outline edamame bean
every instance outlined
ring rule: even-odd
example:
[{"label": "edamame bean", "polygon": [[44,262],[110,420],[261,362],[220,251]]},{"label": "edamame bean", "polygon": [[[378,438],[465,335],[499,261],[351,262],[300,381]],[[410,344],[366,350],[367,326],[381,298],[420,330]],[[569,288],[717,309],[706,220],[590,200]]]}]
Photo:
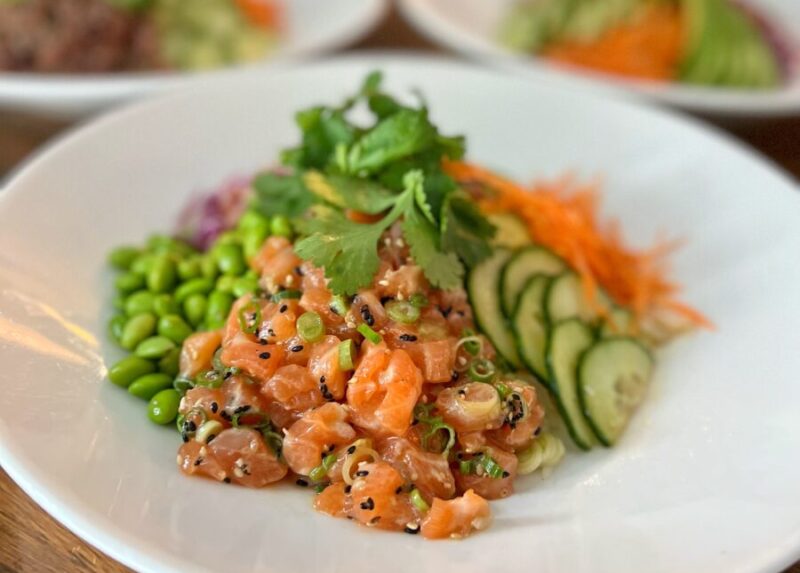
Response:
[{"label": "edamame bean", "polygon": [[114,267],[121,270],[128,270],[135,259],[139,256],[140,252],[139,250],[133,247],[125,246],[121,246],[112,250],[108,257],[109,263]]},{"label": "edamame bean", "polygon": [[202,276],[202,270],[199,257],[190,257],[179,261],[177,265],[177,271],[179,278],[183,281],[187,281]]},{"label": "edamame bean", "polygon": [[161,255],[155,259],[147,275],[147,285],[150,290],[155,293],[164,293],[170,290],[174,287],[177,277],[177,273],[175,265],[169,255]]},{"label": "edamame bean", "polygon": [[162,317],[169,314],[176,314],[180,312],[180,308],[171,294],[161,294],[154,297],[153,306],[153,310],[158,317]]},{"label": "edamame bean", "polygon": [[175,343],[171,340],[163,336],[152,336],[140,342],[136,347],[134,354],[140,357],[150,359],[159,359],[166,355],[171,350],[175,347]]},{"label": "edamame bean", "polygon": [[145,313],[134,316],[127,321],[120,337],[120,345],[127,350],[133,350],[141,342],[153,334],[156,328],[156,317],[150,313]]},{"label": "edamame bean", "polygon": [[125,307],[126,297],[123,295],[118,293],[114,297],[112,301],[112,305],[114,309],[120,311],[124,311]]},{"label": "edamame bean", "polygon": [[245,259],[248,261],[252,260],[260,251],[268,235],[268,231],[252,230],[244,231],[242,239],[242,248]]},{"label": "edamame bean", "polygon": [[127,294],[134,292],[143,288],[145,281],[143,276],[132,272],[127,272],[116,277],[115,282],[115,286],[120,293]]},{"label": "edamame bean", "polygon": [[277,215],[271,219],[271,234],[277,236],[291,238],[293,234],[291,223],[287,217],[282,215]]},{"label": "edamame bean", "polygon": [[128,356],[115,364],[108,370],[108,377],[111,382],[118,386],[126,388],[135,380],[156,370],[156,366],[148,360],[135,356]]},{"label": "edamame bean", "polygon": [[202,256],[200,260],[200,264],[202,276],[207,279],[213,280],[218,276],[219,272],[216,261],[209,253],[208,255]]},{"label": "edamame bean", "polygon": [[240,231],[249,231],[256,230],[268,233],[270,226],[270,222],[269,218],[254,210],[248,209],[239,220],[237,227]]},{"label": "edamame bean", "polygon": [[235,298],[229,293],[217,290],[212,292],[208,297],[207,306],[205,317],[206,326],[211,329],[221,328],[227,320],[229,312]]},{"label": "edamame bean", "polygon": [[214,243],[215,247],[219,245],[224,245],[235,244],[239,242],[239,235],[237,231],[233,230],[229,230],[222,233],[217,237]]},{"label": "edamame bean", "polygon": [[163,425],[169,424],[173,422],[177,416],[181,397],[179,393],[173,389],[166,389],[160,391],[151,398],[148,404],[148,418],[155,423]]},{"label": "edamame bean", "polygon": [[191,294],[183,303],[184,314],[189,322],[193,327],[197,328],[204,319],[207,309],[207,298],[202,294]]},{"label": "edamame bean", "polygon": [[230,276],[220,276],[216,282],[216,290],[229,293],[232,291],[235,280],[236,282],[236,277]]},{"label": "edamame bean", "polygon": [[249,293],[254,293],[258,288],[258,280],[253,278],[245,277],[240,277],[234,281],[232,289],[232,294],[237,298]]},{"label": "edamame bean", "polygon": [[202,294],[204,295],[212,291],[214,287],[214,280],[207,278],[199,278],[197,279],[193,279],[182,284],[176,289],[173,296],[178,304],[184,303],[190,296],[197,294]]},{"label": "edamame bean", "polygon": [[111,318],[108,326],[110,335],[115,341],[119,342],[127,319],[125,315],[119,314]]},{"label": "edamame bean", "polygon": [[134,316],[145,313],[152,313],[154,309],[154,295],[150,291],[144,290],[140,290],[130,295],[125,302],[125,311],[128,316]]},{"label": "edamame bean", "polygon": [[168,339],[179,345],[194,332],[192,328],[184,321],[182,317],[176,314],[170,314],[159,318],[157,330],[159,335]]},{"label": "edamame bean", "polygon": [[137,397],[148,401],[161,391],[172,387],[172,377],[166,374],[160,373],[151,373],[135,379],[128,387],[128,392]]},{"label": "edamame bean", "polygon": [[242,274],[248,269],[242,253],[241,246],[231,243],[229,244],[220,244],[215,247],[213,253],[220,271],[223,275],[234,276],[238,276]]},{"label": "edamame bean", "polygon": [[147,274],[154,261],[154,256],[149,253],[144,253],[132,262],[129,270],[132,272],[143,276]]},{"label": "edamame bean", "polygon": [[165,356],[158,361],[158,371],[168,375],[173,379],[179,373],[180,365],[180,359],[181,349],[176,347],[168,352]]}]

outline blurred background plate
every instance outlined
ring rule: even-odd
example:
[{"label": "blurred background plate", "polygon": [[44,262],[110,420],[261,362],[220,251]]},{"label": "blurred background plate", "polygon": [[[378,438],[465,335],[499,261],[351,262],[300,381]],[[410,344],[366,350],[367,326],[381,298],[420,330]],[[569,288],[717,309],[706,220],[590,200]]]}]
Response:
[{"label": "blurred background plate", "polygon": [[[98,111],[137,97],[207,78],[210,74],[225,74],[229,67],[216,70],[192,73],[180,71],[100,74],[90,75],[47,75],[43,74],[0,72],[0,110],[25,112],[65,119],[74,118]],[[323,54],[357,41],[371,31],[385,15],[390,0],[285,0],[286,25],[275,49],[265,56],[263,62],[248,64],[255,68],[295,61],[300,58]]]},{"label": "blurred background plate", "polygon": [[695,112],[720,116],[756,117],[800,114],[800,3],[796,0],[749,0],[745,2],[778,26],[783,31],[793,56],[790,65],[788,83],[778,89],[760,92],[717,88],[696,87],[673,82],[664,84],[628,79],[583,69],[557,66],[536,55],[515,52],[503,45],[499,38],[503,20],[517,0],[398,0],[401,11],[418,30],[434,41],[458,53],[540,80],[556,79],[569,82],[574,88],[609,94],[640,96]]},{"label": "blurred background plate", "polygon": [[[62,139],[21,168],[0,194],[0,360],[4,366],[0,399],[0,465],[47,511],[98,548],[137,570],[148,572],[245,571],[309,573],[510,572],[525,569],[542,573],[771,573],[800,558],[800,419],[797,415],[800,334],[791,317],[800,316],[799,201],[796,184],[770,164],[720,133],[674,115],[437,59],[357,56],[270,74],[245,73],[113,113]],[[297,141],[294,112],[310,104],[339,102],[376,67],[385,70],[388,89],[410,97],[419,88],[443,132],[467,134],[471,158],[524,181],[571,172],[582,179],[603,175],[604,213],[618,215],[631,242],[645,246],[662,233],[687,240],[673,261],[676,279],[685,286],[686,299],[711,316],[718,330],[684,338],[663,351],[651,394],[618,448],[569,455],[547,480],[519,479],[516,496],[493,503],[495,525],[463,542],[426,542],[416,537],[366,530],[312,511],[310,491],[288,485],[251,491],[183,477],[174,465],[179,439],[175,431],[148,423],[144,407],[105,379],[106,366],[122,356],[104,334],[111,309],[111,274],[104,261],[111,246],[140,241],[151,232],[167,232],[192,193],[273,163],[280,149]]]}]

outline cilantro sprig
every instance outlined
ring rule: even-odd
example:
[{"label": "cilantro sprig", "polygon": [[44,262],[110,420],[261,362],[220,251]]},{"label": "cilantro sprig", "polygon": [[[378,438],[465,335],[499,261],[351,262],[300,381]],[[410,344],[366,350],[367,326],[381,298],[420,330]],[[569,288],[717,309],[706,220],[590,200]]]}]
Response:
[{"label": "cilantro sprig", "polygon": [[[298,255],[324,268],[331,290],[338,294],[352,294],[370,285],[379,266],[378,245],[382,234],[398,220],[413,258],[433,285],[445,289],[456,288],[461,284],[466,268],[473,266],[491,253],[489,243],[495,228],[486,220],[473,202],[441,168],[442,158],[459,159],[465,154],[464,137],[443,135],[431,121],[426,106],[408,107],[380,90],[381,74],[372,72],[366,79],[358,93],[338,107],[319,106],[299,112],[295,119],[302,133],[300,146],[283,151],[282,160],[291,174],[265,173],[255,179],[256,204],[265,214],[287,216],[295,219],[304,235],[294,246]],[[350,119],[362,103],[372,117],[371,125],[363,126]],[[371,223],[356,222],[346,215],[350,210],[382,217]]]}]

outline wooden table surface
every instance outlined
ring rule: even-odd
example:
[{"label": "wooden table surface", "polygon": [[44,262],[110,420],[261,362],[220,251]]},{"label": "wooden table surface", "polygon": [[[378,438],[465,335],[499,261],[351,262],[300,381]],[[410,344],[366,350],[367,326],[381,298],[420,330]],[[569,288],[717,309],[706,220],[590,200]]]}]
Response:
[{"label": "wooden table surface", "polygon": [[[43,511],[0,469],[0,573],[114,573],[131,571],[85,543],[63,527]],[[800,117],[791,118],[729,128],[730,132],[767,155],[800,179]],[[0,112],[0,177],[13,167],[36,147],[66,126],[63,122],[50,121]],[[434,46],[414,33],[393,11],[378,29],[352,49],[386,49],[391,48],[437,50]],[[800,573],[799,562],[785,573]]]}]

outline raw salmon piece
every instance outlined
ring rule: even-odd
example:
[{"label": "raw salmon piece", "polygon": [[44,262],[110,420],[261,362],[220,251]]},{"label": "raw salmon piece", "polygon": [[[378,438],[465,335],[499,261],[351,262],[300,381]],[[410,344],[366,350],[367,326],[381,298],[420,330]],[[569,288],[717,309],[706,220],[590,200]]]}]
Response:
[{"label": "raw salmon piece", "polygon": [[503,468],[505,477],[493,478],[485,474],[481,475],[474,474],[464,475],[456,470],[455,475],[458,491],[473,490],[481,496],[487,499],[500,499],[510,496],[513,492],[513,481],[517,473],[518,460],[514,454],[495,447],[489,446],[484,448],[484,453],[490,455],[495,462]]},{"label": "raw salmon piece", "polygon": [[347,421],[347,412],[344,406],[336,403],[328,403],[306,413],[285,432],[282,452],[291,470],[300,475],[308,475],[312,469],[319,465],[324,457],[344,445],[351,443],[356,438],[356,433]]},{"label": "raw salmon piece", "polygon": [[314,508],[319,511],[335,517],[345,517],[349,509],[349,497],[344,491],[348,487],[343,481],[329,485],[314,499]]},{"label": "raw salmon piece", "polygon": [[460,497],[450,500],[434,499],[430,509],[423,519],[421,526],[421,532],[423,536],[429,539],[458,538],[465,537],[473,531],[484,530],[491,523],[491,514],[488,502],[472,490],[468,490]]},{"label": "raw salmon piece", "polygon": [[209,331],[205,332],[198,332],[191,335],[183,342],[179,359],[180,375],[189,378],[193,378],[201,372],[212,368],[212,359],[214,354],[221,344],[222,340],[221,332],[216,331]]},{"label": "raw salmon piece", "polygon": [[384,462],[366,463],[362,462],[359,466],[350,493],[352,504],[348,515],[360,523],[382,529],[395,530],[402,530],[410,523],[415,523],[417,518],[415,509],[411,503],[408,494],[402,492],[405,481],[401,475],[390,465]]},{"label": "raw salmon piece", "polygon": [[266,411],[267,403],[260,391],[260,386],[242,375],[235,375],[225,380],[220,388],[224,396],[224,417],[231,417],[239,413],[242,424],[251,423],[258,423],[263,420],[263,415],[258,414]]},{"label": "raw salmon piece", "polygon": [[440,454],[425,451],[405,438],[392,437],[382,441],[378,445],[378,451],[384,460],[394,467],[408,483],[412,483],[419,489],[425,499],[441,498],[448,499],[454,496],[456,491],[455,481],[450,469],[447,459]]},{"label": "raw salmon piece", "polygon": [[235,340],[239,340],[243,339],[251,341],[256,341],[256,335],[253,333],[246,333],[242,330],[242,326],[240,320],[240,311],[252,302],[256,305],[263,318],[263,311],[266,303],[262,300],[256,299],[250,294],[247,294],[234,301],[223,329],[222,345],[227,346]]},{"label": "raw salmon piece", "polygon": [[351,409],[353,421],[356,425],[380,435],[390,435],[401,436],[407,431],[412,420],[413,410],[422,390],[422,374],[404,350],[387,351],[381,342],[381,345],[369,347],[354,376],[347,385],[347,402]]},{"label": "raw salmon piece", "polygon": [[258,254],[251,260],[251,266],[261,274],[261,284],[267,292],[276,292],[280,287],[287,288],[297,288],[300,283],[300,277],[296,273],[295,269],[301,265],[302,261],[294,252],[292,244],[287,238],[272,236],[267,239]]},{"label": "raw salmon piece", "polygon": [[283,347],[277,344],[269,344],[265,345],[245,338],[237,338],[227,346],[223,348],[220,358],[221,362],[226,366],[239,368],[246,374],[258,382],[263,382],[269,379],[276,372],[283,361],[285,354]]},{"label": "raw salmon piece", "polygon": [[499,395],[492,385],[478,382],[471,382],[464,385],[445,388],[439,394],[436,401],[437,410],[447,423],[451,425],[459,432],[471,432],[497,428],[501,426],[505,415],[500,400]]},{"label": "raw salmon piece", "polygon": [[407,300],[411,295],[428,289],[429,285],[423,274],[422,268],[416,265],[404,265],[396,269],[387,264],[383,264],[376,275],[373,285],[376,292],[379,297],[389,297],[396,298],[400,300]]},{"label": "raw salmon piece", "polygon": [[326,336],[314,345],[310,352],[308,367],[313,377],[319,382],[322,393],[324,398],[340,400],[344,398],[347,374],[339,368],[339,347],[341,340],[334,336]]},{"label": "raw salmon piece", "polygon": [[201,444],[193,440],[182,445],[178,455],[178,463],[182,472],[191,475],[196,474],[220,481],[227,481],[248,487],[259,488],[279,480],[286,475],[288,468],[267,445],[259,432],[248,428],[230,428],[223,431],[208,444]]},{"label": "raw salmon piece", "polygon": [[[210,420],[215,420],[224,424],[228,424],[221,415],[225,405],[225,396],[221,389],[215,389],[203,387],[196,387],[187,391],[180,403],[179,412],[185,416],[194,410],[202,410],[205,414],[206,418]],[[198,420],[194,420],[196,423],[200,421],[200,416]]]},{"label": "raw salmon piece", "polygon": [[296,413],[301,413],[318,406],[322,405],[325,401],[322,395],[317,381],[310,373],[307,368],[296,365],[289,365],[279,368],[269,380],[262,385],[261,391],[264,396],[270,400],[276,401],[290,411]]},{"label": "raw salmon piece", "polygon": [[455,347],[457,340],[453,338],[447,338],[442,340],[418,342],[399,342],[409,354],[414,362],[422,372],[423,378],[427,383],[444,383],[453,380],[455,361]]},{"label": "raw salmon piece", "polygon": [[258,337],[271,343],[278,342],[283,342],[297,335],[296,322],[302,310],[297,299],[284,299],[274,303],[268,303],[262,312],[262,323],[258,331]]},{"label": "raw salmon piece", "polygon": [[527,416],[517,421],[510,420],[510,415],[506,414],[506,420],[502,427],[487,433],[487,436],[503,448],[510,449],[515,451],[526,447],[532,442],[536,431],[541,425],[544,415],[544,410],[538,401],[535,387],[516,381],[504,382],[509,388],[523,399],[527,407]]}]

